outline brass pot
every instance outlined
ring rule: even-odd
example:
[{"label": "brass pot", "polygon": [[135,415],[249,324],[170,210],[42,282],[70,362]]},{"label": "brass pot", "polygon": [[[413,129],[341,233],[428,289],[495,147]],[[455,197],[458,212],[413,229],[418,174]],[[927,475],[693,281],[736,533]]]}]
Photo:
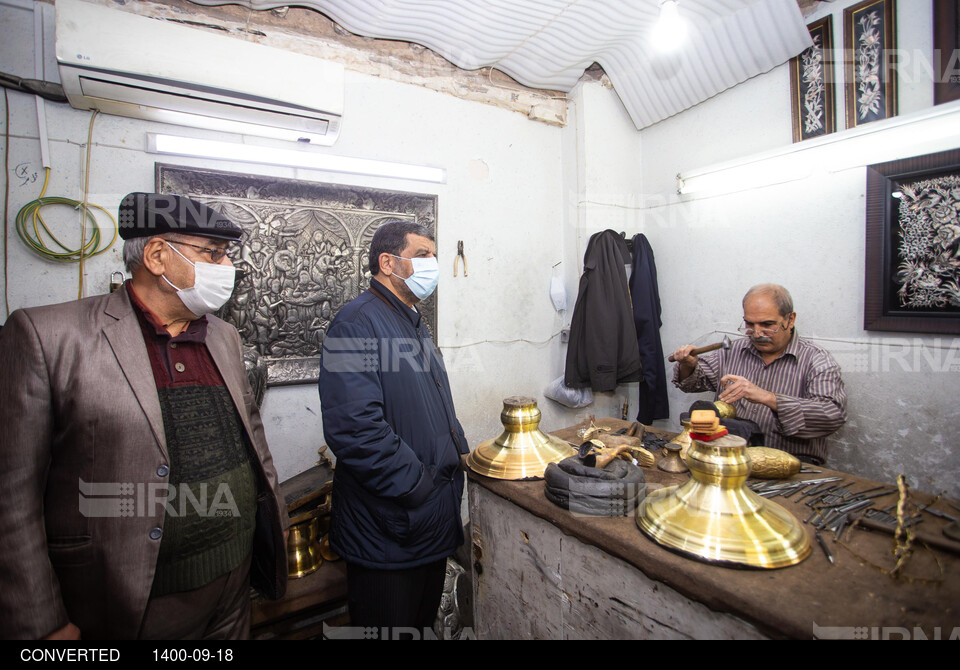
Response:
[{"label": "brass pot", "polygon": [[713,403],[717,410],[718,417],[722,419],[727,418],[736,418],[736,409],[734,405],[722,401],[716,400]]},{"label": "brass pot", "polygon": [[762,479],[786,479],[800,472],[802,465],[801,461],[795,456],[784,451],[768,447],[748,447],[747,451],[752,464],[751,477]]},{"label": "brass pot", "polygon": [[324,534],[320,542],[320,553],[324,560],[331,562],[339,560],[340,556],[335,552],[333,550],[330,544],[330,534],[328,533]]},{"label": "brass pot", "polygon": [[534,398],[516,396],[505,399],[500,417],[504,430],[497,438],[484,442],[471,452],[467,458],[467,465],[475,472],[493,478],[511,480],[542,478],[547,465],[552,462],[557,462],[575,454],[575,449],[567,442],[544,433],[539,428],[541,413]]},{"label": "brass pot", "polygon": [[318,539],[319,529],[318,518],[314,517],[306,521],[290,526],[287,545],[288,578],[300,578],[315,572],[323,562],[320,545]]},{"label": "brass pot", "polygon": [[[690,421],[681,421],[683,428],[681,432],[668,442],[669,445],[679,445],[680,448],[679,453],[680,459],[685,462],[687,454],[692,442]],[[669,453],[675,449],[664,447]]]},{"label": "brass pot", "polygon": [[745,485],[752,467],[744,439],[730,435],[707,442],[693,439],[686,461],[692,474],[687,483],[658,490],[646,497],[637,512],[637,522],[641,530],[658,543],[672,550],[706,562],[762,568],[778,568],[793,565],[807,558],[811,551],[810,539],[799,521],[783,507],[757,495]]}]

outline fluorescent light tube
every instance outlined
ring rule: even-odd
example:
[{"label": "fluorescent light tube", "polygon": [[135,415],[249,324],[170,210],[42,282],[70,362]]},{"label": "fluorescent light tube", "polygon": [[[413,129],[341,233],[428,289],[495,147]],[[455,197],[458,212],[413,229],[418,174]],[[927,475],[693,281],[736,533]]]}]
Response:
[{"label": "fluorescent light tube", "polygon": [[445,183],[445,170],[441,168],[325,154],[312,151],[310,147],[289,149],[187,137],[157,133],[147,133],[147,152],[165,154],[312,169],[370,176],[385,177],[440,183]]},{"label": "fluorescent light tube", "polygon": [[817,172],[835,172],[960,147],[960,101],[941,105],[909,115],[899,116],[742,158],[679,174],[677,180],[678,194],[723,194],[803,179]]}]

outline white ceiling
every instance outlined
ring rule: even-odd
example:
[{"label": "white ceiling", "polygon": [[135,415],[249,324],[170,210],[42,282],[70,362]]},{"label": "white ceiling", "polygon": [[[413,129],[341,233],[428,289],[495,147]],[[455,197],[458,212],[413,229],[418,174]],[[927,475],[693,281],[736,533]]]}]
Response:
[{"label": "white ceiling", "polygon": [[659,15],[659,0],[301,0],[295,3],[272,0],[192,0],[201,5],[239,4],[262,10],[295,4],[316,9],[353,33],[369,37],[408,41],[426,46],[465,70],[495,67],[527,86],[569,92],[594,61],[603,67],[638,130],[673,115],[747,79],[783,64],[812,44],[796,0],[680,0],[679,9],[691,28],[685,47],[668,56],[655,53],[648,37]]}]

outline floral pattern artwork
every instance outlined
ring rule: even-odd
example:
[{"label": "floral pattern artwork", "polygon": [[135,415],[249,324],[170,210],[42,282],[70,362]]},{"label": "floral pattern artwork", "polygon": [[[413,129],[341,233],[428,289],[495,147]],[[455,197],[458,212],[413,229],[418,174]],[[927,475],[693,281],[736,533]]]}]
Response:
[{"label": "floral pattern artwork", "polygon": [[857,40],[857,70],[856,77],[858,93],[858,116],[861,121],[867,120],[870,115],[880,115],[882,107],[883,95],[881,83],[881,62],[883,41],[880,33],[881,25],[880,11],[872,11],[859,18],[858,22],[860,30]]},{"label": "floral pattern artwork", "polygon": [[927,309],[960,308],[960,175],[947,175],[899,185],[900,190],[899,219],[899,263],[895,277],[900,307],[908,309]]},{"label": "floral pattern artwork", "polygon": [[813,45],[790,61],[791,94],[794,140],[796,142],[832,133],[836,130],[835,89],[833,73],[835,63],[832,30],[832,17],[829,16],[807,26]]},{"label": "floral pattern artwork", "polygon": [[895,0],[867,0],[844,10],[844,49],[847,128],[853,128],[863,124],[893,117],[897,114],[896,29],[896,11]]},{"label": "floral pattern artwork", "polygon": [[825,93],[822,39],[820,35],[814,35],[814,45],[801,55],[802,82],[805,90],[803,107],[804,135],[815,135],[825,130],[824,107],[824,91]]},{"label": "floral pattern artwork", "polygon": [[864,330],[960,335],[960,148],[867,166],[864,306]]}]

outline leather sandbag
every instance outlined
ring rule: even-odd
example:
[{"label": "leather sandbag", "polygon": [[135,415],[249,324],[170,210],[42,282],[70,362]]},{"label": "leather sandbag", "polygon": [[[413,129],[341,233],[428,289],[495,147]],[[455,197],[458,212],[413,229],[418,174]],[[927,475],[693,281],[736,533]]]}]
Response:
[{"label": "leather sandbag", "polygon": [[602,469],[587,467],[576,457],[570,457],[559,462],[549,464],[544,474],[545,484],[545,496],[552,502],[572,512],[600,516],[623,516],[631,513],[645,494],[645,476],[640,468],[624,460],[616,459]]}]

